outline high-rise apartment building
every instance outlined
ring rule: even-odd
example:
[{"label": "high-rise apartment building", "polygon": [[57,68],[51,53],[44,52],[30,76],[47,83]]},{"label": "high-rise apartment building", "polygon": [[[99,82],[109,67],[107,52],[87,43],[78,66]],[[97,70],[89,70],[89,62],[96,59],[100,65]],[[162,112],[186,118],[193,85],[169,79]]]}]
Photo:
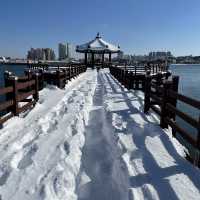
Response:
[{"label": "high-rise apartment building", "polygon": [[64,60],[68,59],[69,60],[73,58],[77,57],[76,49],[75,46],[70,43],[63,44],[65,43],[59,43],[58,46],[59,60]]},{"label": "high-rise apartment building", "polygon": [[159,60],[157,59],[166,60],[168,58],[169,58],[174,56],[170,53],[172,52],[167,51],[169,52],[156,51],[158,52],[150,52],[149,55],[149,59],[152,60]]},{"label": "high-rise apartment building", "polygon": [[58,48],[59,60],[65,60],[67,57],[67,45],[62,43],[59,43]]},{"label": "high-rise apartment building", "polygon": [[54,53],[53,49],[49,48],[35,48],[37,49],[32,48],[28,51],[27,58],[27,59],[34,60],[41,60],[45,61],[46,60],[50,61],[51,60],[55,60],[55,51]]}]

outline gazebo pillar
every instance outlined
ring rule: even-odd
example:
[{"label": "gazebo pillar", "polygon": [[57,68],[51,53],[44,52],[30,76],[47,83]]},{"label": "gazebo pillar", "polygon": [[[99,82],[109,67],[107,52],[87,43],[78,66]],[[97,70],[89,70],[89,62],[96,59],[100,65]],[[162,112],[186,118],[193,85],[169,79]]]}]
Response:
[{"label": "gazebo pillar", "polygon": [[104,52],[102,55],[102,68],[104,68]]},{"label": "gazebo pillar", "polygon": [[88,63],[87,54],[88,53],[85,53],[85,63],[86,67]]},{"label": "gazebo pillar", "polygon": [[109,62],[110,64],[112,59],[111,55],[111,51],[109,54]]}]

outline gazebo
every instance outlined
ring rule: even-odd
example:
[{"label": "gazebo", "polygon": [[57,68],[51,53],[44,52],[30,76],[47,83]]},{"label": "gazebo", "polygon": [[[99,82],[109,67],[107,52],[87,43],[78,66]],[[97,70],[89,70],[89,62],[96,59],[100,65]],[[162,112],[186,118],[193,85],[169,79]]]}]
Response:
[{"label": "gazebo", "polygon": [[97,33],[97,35],[95,39],[87,43],[81,45],[77,45],[76,50],[76,52],[83,53],[85,54],[85,64],[88,65],[88,55],[91,55],[91,63],[93,68],[95,64],[95,55],[98,54],[102,55],[101,59],[102,63],[101,61],[102,66],[104,66],[105,54],[108,54],[109,56],[109,63],[111,63],[112,55],[112,54],[121,52],[120,51],[120,47],[109,43],[103,40],[99,33]]}]

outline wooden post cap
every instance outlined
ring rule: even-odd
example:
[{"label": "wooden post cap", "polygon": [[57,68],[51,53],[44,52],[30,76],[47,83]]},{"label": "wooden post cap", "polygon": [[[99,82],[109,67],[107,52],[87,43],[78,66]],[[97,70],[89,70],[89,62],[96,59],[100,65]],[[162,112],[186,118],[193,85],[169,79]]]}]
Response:
[{"label": "wooden post cap", "polygon": [[16,80],[14,81],[18,80],[18,77],[17,76],[10,76],[10,78],[9,76],[10,80]]}]

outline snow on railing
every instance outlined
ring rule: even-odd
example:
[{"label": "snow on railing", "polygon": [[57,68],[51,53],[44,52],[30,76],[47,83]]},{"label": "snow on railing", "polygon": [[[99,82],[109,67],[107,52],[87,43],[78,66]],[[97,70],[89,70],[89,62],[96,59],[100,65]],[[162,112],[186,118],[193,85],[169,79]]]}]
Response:
[{"label": "snow on railing", "polygon": [[11,73],[6,71],[4,74],[5,83],[5,87],[0,88],[0,95],[2,95],[6,98],[0,102],[0,110],[1,114],[0,121],[0,126],[9,119],[14,116],[18,116],[20,113],[25,111],[33,107],[39,99],[39,90],[43,89],[45,83],[55,85],[60,88],[64,88],[66,83],[72,79],[77,77],[80,74],[86,71],[86,67],[84,65],[76,66],[65,67],[59,68],[57,67],[56,71],[49,70],[48,72],[46,68],[31,68],[25,71],[25,76],[21,76],[19,77],[15,76]]}]

